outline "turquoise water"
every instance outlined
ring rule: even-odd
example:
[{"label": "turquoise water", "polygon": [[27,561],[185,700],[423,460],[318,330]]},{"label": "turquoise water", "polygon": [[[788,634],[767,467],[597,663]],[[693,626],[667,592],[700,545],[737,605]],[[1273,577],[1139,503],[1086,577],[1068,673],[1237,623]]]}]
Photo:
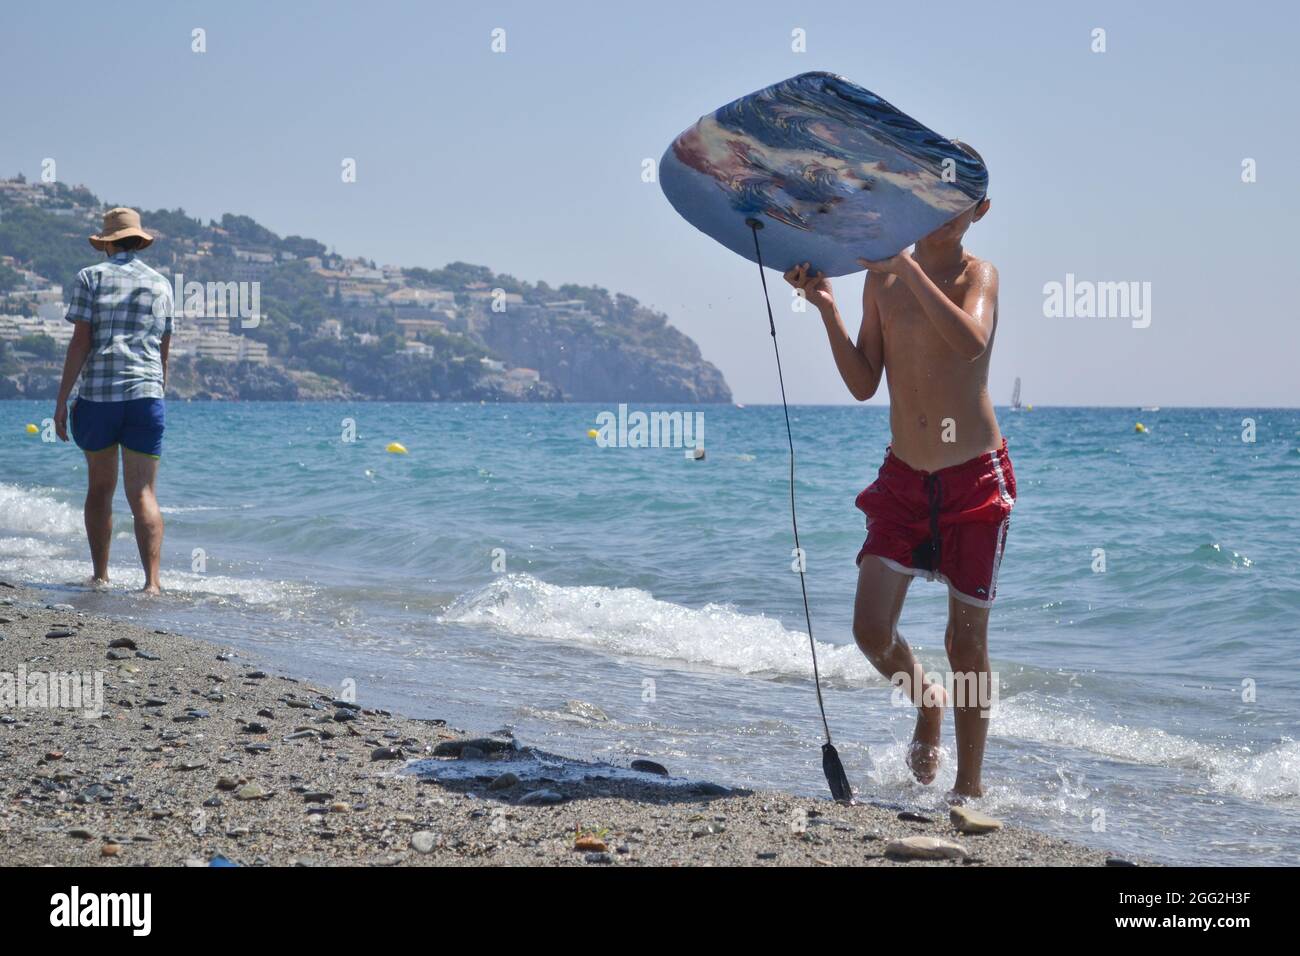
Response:
[{"label": "turquoise water", "polygon": [[[707,459],[690,462],[676,449],[601,448],[585,436],[604,407],[381,404],[172,404],[159,496],[167,516],[163,600],[142,600],[129,513],[119,491],[112,591],[94,594],[76,585],[90,574],[79,514],[85,467],[75,447],[45,444],[21,427],[51,414],[45,403],[0,401],[0,576],[45,587],[52,599],[214,638],[336,687],[355,680],[360,701],[489,731],[507,725],[524,741],[561,753],[622,763],[645,755],[684,775],[823,795],[815,701],[796,576],[791,571],[785,444],[780,407],[705,407]],[[1295,665],[1300,613],[1300,410],[1042,409],[1000,413],[1020,484],[989,640],[1001,690],[985,768],[989,812],[1073,839],[1158,860],[1233,864],[1294,862],[1300,843],[1300,680]],[[931,789],[912,783],[902,760],[913,722],[851,644],[850,615],[862,521],[853,497],[875,474],[889,436],[885,408],[801,407],[792,410],[799,461],[800,521],[832,729],[854,785],[869,797],[935,806],[953,780],[951,723],[945,729],[945,768]],[[914,583],[900,627],[929,666],[946,671],[941,643],[947,595],[940,584]],[[1244,417],[1256,421],[1256,442],[1241,440]],[[347,417],[356,420],[356,441],[342,441]],[[1106,570],[1094,573],[1094,549],[1104,549]],[[394,439],[411,453],[385,454]]]}]

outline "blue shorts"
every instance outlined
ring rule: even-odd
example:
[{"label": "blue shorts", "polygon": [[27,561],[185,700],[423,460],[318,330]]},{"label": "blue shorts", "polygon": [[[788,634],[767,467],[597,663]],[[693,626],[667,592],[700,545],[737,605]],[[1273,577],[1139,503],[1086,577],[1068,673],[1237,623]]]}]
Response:
[{"label": "blue shorts", "polygon": [[130,451],[156,458],[161,456],[165,421],[164,400],[156,398],[145,398],[121,401],[97,402],[78,397],[71,408],[70,419],[72,435],[77,445],[84,451],[97,452],[119,444]]}]

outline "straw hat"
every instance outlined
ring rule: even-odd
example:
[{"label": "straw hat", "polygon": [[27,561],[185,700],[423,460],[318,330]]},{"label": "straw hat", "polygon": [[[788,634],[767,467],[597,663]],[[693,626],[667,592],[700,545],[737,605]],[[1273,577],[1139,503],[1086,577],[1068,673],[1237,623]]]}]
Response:
[{"label": "straw hat", "polygon": [[139,236],[143,241],[140,249],[145,248],[153,242],[153,237],[142,229],[139,213],[130,208],[118,207],[106,212],[103,217],[103,228],[99,234],[88,237],[90,244],[98,250],[103,251],[107,245],[129,236]]}]

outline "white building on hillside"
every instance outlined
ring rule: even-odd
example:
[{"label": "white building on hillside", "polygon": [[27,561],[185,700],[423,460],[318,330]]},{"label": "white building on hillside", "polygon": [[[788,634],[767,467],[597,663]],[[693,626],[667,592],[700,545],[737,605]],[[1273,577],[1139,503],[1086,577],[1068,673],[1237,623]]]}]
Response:
[{"label": "white building on hillside", "polygon": [[45,335],[55,340],[60,346],[65,347],[70,342],[73,332],[73,323],[66,322],[62,317],[55,319],[43,317],[28,317],[17,315],[0,315],[0,340],[14,342],[26,337],[36,335]]}]

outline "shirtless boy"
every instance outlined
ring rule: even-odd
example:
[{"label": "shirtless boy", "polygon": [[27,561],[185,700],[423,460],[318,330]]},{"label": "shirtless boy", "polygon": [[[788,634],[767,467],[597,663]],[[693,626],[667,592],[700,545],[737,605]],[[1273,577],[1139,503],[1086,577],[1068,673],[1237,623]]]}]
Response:
[{"label": "shirtless boy", "polygon": [[[931,685],[897,626],[909,584],[916,575],[944,581],[950,590],[945,645],[957,688],[990,687],[987,625],[1017,486],[987,390],[989,360],[997,323],[998,274],[995,268],[963,249],[963,234],[990,209],[987,197],[907,250],[883,261],[858,260],[869,272],[863,292],[863,318],[854,343],[835,304],[830,281],[804,263],[784,275],[820,311],[839,372],[853,397],[863,402],[875,394],[887,369],[892,441],[875,482],[858,495],[857,506],[867,514],[867,538],[858,556],[859,574],[853,620],[854,639],[877,670],[906,692],[919,711],[907,763],[920,783],[932,783],[938,766],[941,723],[948,696],[940,684]],[[954,709],[958,764],[953,798],[979,797],[989,701],[982,695],[959,693]]]}]

